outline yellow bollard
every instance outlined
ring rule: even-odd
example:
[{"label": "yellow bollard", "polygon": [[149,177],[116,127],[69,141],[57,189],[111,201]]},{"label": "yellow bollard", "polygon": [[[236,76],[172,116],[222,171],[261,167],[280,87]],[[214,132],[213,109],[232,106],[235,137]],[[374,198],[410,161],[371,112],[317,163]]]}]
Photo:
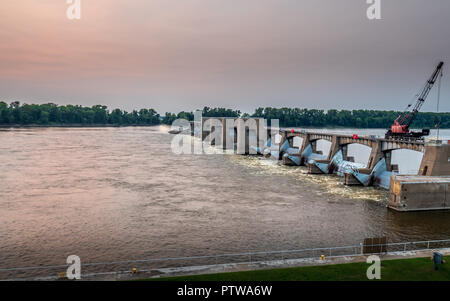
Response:
[{"label": "yellow bollard", "polygon": [[323,255],[321,255],[321,260],[325,260],[325,256]]},{"label": "yellow bollard", "polygon": [[66,272],[58,272],[57,275],[59,279],[63,279],[68,277],[67,276]]}]

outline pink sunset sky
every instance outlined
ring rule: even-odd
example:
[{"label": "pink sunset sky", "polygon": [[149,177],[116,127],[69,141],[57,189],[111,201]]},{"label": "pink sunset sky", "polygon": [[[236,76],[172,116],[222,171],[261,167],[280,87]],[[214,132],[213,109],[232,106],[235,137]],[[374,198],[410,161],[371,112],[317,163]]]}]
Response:
[{"label": "pink sunset sky", "polygon": [[[369,21],[366,16],[366,0],[81,0],[81,20],[70,20],[65,16],[68,5],[65,0],[2,0],[0,6],[0,100],[7,102],[46,103],[91,105],[102,104],[127,110],[152,107],[161,113],[220,106],[251,112],[259,106],[353,109],[371,109],[402,110],[422,86],[440,59],[450,65],[450,0],[410,0],[382,1],[382,19]],[[450,76],[444,76],[441,93],[441,110],[450,111]],[[436,88],[424,107],[424,111],[434,111],[436,107]]]}]

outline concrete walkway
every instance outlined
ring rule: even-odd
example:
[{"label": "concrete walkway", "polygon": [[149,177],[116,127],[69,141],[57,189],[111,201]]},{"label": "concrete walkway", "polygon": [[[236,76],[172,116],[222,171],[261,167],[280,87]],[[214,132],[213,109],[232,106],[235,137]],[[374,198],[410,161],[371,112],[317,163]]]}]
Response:
[{"label": "concrete walkway", "polygon": [[[266,261],[250,263],[236,263],[212,265],[197,266],[170,268],[155,269],[146,271],[139,271],[135,274],[131,274],[131,272],[115,273],[108,275],[88,275],[84,276],[83,280],[125,280],[155,278],[161,278],[177,276],[209,274],[247,271],[307,266],[314,266],[351,263],[361,262],[365,262],[369,255],[359,255],[357,256],[341,256],[326,258],[322,260],[319,258],[311,258],[293,259]],[[450,255],[450,248],[444,249],[434,249],[418,251],[394,252],[390,252],[386,254],[380,255],[381,260],[416,258],[431,257],[436,250],[445,255]]]}]

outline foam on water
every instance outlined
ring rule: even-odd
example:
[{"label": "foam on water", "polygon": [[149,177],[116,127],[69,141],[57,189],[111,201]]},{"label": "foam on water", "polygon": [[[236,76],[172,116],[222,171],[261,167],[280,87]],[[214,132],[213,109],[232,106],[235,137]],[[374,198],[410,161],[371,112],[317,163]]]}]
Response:
[{"label": "foam on water", "polygon": [[324,193],[333,194],[341,197],[359,200],[369,200],[379,202],[387,202],[388,191],[375,187],[345,186],[342,181],[342,177],[335,175],[322,175],[308,174],[307,168],[303,166],[288,166],[282,165],[280,161],[273,160],[261,157],[249,156],[230,156],[229,159],[235,164],[239,164],[245,166],[250,167],[253,173],[258,174],[265,174],[284,175],[296,179],[300,184],[309,183],[317,186],[319,194]]}]

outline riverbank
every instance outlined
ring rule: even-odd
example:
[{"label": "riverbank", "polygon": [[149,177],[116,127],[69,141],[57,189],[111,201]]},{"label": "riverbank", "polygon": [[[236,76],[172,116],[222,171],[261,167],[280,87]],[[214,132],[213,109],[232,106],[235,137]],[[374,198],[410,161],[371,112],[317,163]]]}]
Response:
[{"label": "riverbank", "polygon": [[[155,269],[137,269],[136,273],[131,273],[131,268],[127,271],[85,275],[84,280],[116,280],[125,281],[129,280],[148,281],[360,281],[367,280],[366,273],[369,266],[366,262],[368,256],[363,255],[345,256],[325,257],[322,261],[321,257],[262,261],[250,263],[235,263],[176,267]],[[381,270],[382,280],[389,281],[443,280],[450,281],[450,248],[391,252],[379,255],[381,260]],[[433,252],[439,252],[444,255],[444,259],[447,263],[439,266],[439,271],[435,273],[432,258]]]},{"label": "riverbank", "polygon": [[[366,275],[367,269],[370,265],[365,262],[356,262],[352,263],[323,265],[315,266],[308,266],[289,268],[272,269],[236,272],[172,277],[147,279],[153,281],[367,281],[368,279]],[[434,270],[433,262],[429,257],[402,259],[382,260],[381,265],[381,281],[450,281],[450,256],[444,256],[445,264],[440,265],[438,271]]]}]

